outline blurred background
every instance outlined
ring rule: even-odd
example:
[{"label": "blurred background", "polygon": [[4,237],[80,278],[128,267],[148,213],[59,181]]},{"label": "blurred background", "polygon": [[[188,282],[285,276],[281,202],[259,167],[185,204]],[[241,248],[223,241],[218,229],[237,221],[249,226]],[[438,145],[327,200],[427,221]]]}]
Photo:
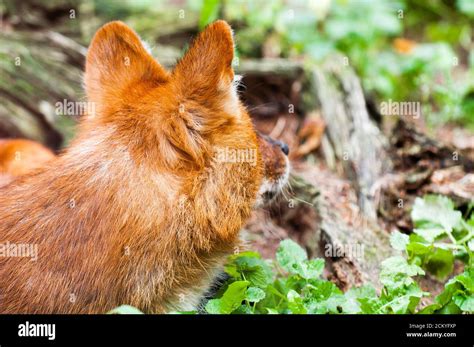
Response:
[{"label": "blurred background", "polygon": [[[106,22],[119,19],[126,22],[154,47],[154,53],[170,67],[186,48],[191,38],[208,23],[219,18],[230,21],[236,33],[237,59],[286,58],[289,63],[309,64],[323,61],[335,53],[345,56],[361,79],[365,94],[376,104],[385,99],[419,101],[423,108],[423,121],[434,127],[450,124],[474,130],[473,71],[474,67],[473,36],[474,0],[430,1],[311,0],[235,1],[202,0],[176,1],[148,0],[86,0],[16,1],[2,0],[0,4],[2,37],[0,44],[2,103],[0,114],[3,135],[5,131],[22,133],[56,147],[63,145],[58,136],[43,133],[57,130],[67,142],[72,134],[65,128],[71,123],[54,112],[54,104],[63,98],[73,100],[82,98],[81,79],[85,50],[96,30]],[[247,90],[252,104],[268,114],[277,110],[272,100],[258,100],[259,96],[274,98],[276,102],[288,103],[281,94],[288,94],[288,83],[283,83],[271,91],[275,95],[256,95]],[[26,129],[31,119],[45,129]],[[21,116],[25,120],[14,125],[7,119]],[[258,88],[249,82],[247,88]]]},{"label": "blurred background", "polygon": [[388,237],[390,231],[397,230],[408,232],[413,228],[408,214],[415,198],[426,193],[438,193],[450,196],[464,212],[471,208],[474,194],[474,43],[473,38],[474,0],[403,0],[397,1],[339,0],[188,0],[70,0],[1,0],[0,5],[0,137],[23,137],[38,141],[57,151],[65,147],[74,135],[76,124],[82,113],[81,108],[58,107],[86,100],[81,85],[87,47],[96,30],[108,21],[123,20],[151,45],[154,56],[166,67],[171,68],[187,48],[192,38],[207,24],[217,19],[226,19],[234,28],[236,44],[235,70],[244,76],[240,92],[258,129],[290,144],[294,172],[291,187],[273,209],[256,211],[244,231],[252,246],[270,258],[281,239],[291,237],[304,245],[311,256],[319,256],[327,243],[365,244],[367,256],[363,259],[338,258],[329,261],[328,273],[342,287],[352,285],[362,278],[376,278],[379,262],[389,254]]}]

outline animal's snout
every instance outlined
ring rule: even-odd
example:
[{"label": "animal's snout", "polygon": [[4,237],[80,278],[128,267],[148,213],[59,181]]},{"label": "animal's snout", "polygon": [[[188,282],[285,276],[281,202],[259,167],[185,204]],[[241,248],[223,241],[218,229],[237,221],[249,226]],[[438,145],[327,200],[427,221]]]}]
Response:
[{"label": "animal's snout", "polygon": [[274,139],[267,135],[257,132],[259,143],[259,147],[264,167],[264,171],[263,180],[257,198],[256,207],[261,206],[273,200],[282,190],[288,181],[290,166],[288,157],[289,151],[289,146],[285,143],[279,140]]},{"label": "animal's snout", "polygon": [[267,135],[261,135],[266,141],[273,145],[274,145],[278,146],[285,155],[288,156],[289,152],[289,146],[285,143],[279,140],[274,139]]},{"label": "animal's snout", "polygon": [[281,141],[277,140],[275,140],[277,144],[285,155],[288,156],[289,152],[289,146],[285,143]]}]

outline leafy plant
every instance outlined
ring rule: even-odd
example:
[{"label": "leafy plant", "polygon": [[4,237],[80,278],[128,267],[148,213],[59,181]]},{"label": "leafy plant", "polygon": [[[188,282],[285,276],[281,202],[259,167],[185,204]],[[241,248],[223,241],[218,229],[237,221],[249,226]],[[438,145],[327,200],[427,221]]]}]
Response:
[{"label": "leafy plant", "polygon": [[444,291],[437,296],[434,303],[421,310],[420,313],[432,313],[455,314],[465,312],[474,313],[474,270],[472,266],[469,266],[464,273],[456,276],[447,282],[445,286]]},{"label": "leafy plant", "polygon": [[[474,217],[464,220],[460,211],[455,210],[453,202],[446,197],[429,195],[422,198],[417,198],[412,211],[412,218],[416,228],[410,236],[397,232],[391,234],[391,244],[394,249],[404,252],[405,256],[393,256],[382,262],[380,276],[381,290],[379,294],[370,283],[358,288],[353,288],[344,293],[333,283],[322,278],[324,267],[324,259],[308,259],[306,252],[297,244],[290,240],[282,241],[277,251],[275,261],[264,261],[256,252],[247,252],[231,256],[225,270],[231,276],[227,288],[220,297],[209,301],[205,308],[208,313],[226,314],[230,313],[271,314],[302,314],[349,313],[372,314],[447,313],[474,312],[474,268],[472,262],[472,247],[474,243]],[[423,297],[431,295],[420,288],[416,280],[417,276],[424,276],[426,271],[441,279],[445,278],[452,273],[455,259],[459,259],[467,263],[464,273],[456,276],[446,283],[444,291],[435,298],[432,304],[418,311],[418,305]]]},{"label": "leafy plant", "polygon": [[[233,269],[228,273],[232,276],[228,288],[220,298],[210,300],[206,306],[207,313],[248,313],[273,314],[277,313],[308,314],[341,313],[413,313],[421,297],[428,294],[421,290],[413,278],[418,275],[423,275],[424,271],[418,265],[410,264],[402,257],[392,257],[383,262],[380,278],[383,288],[381,294],[377,295],[374,286],[366,285],[360,288],[353,288],[344,294],[335,284],[321,277],[324,269],[324,259],[308,259],[305,251],[292,240],[283,240],[278,249],[273,267],[273,275],[268,277],[268,264],[261,259],[257,253],[250,252],[232,256],[226,269]],[[251,268],[253,273],[258,273],[263,275],[249,277],[245,275],[249,268],[240,264],[253,264]]]},{"label": "leafy plant", "polygon": [[464,220],[460,211],[455,210],[453,202],[449,198],[441,196],[429,195],[422,199],[417,197],[411,214],[415,227],[413,233],[409,236],[398,233],[392,234],[392,245],[397,249],[406,251],[409,262],[420,266],[427,270],[440,279],[444,279],[452,272],[455,259],[459,259],[467,263],[472,261],[472,255],[474,243],[474,219],[473,215],[469,220]]},{"label": "leafy plant", "polygon": [[[219,13],[226,19],[238,26],[237,46],[244,57],[258,57],[269,51],[273,55],[299,59],[303,57],[311,62],[318,63],[336,53],[346,56],[348,62],[360,75],[366,91],[380,100],[388,100],[419,102],[423,105],[423,113],[433,125],[443,122],[450,121],[459,122],[474,128],[473,97],[474,86],[473,81],[474,66],[470,63],[464,64],[461,57],[472,50],[472,31],[473,3],[469,0],[460,0],[448,5],[440,0],[423,3],[418,1],[404,0],[390,1],[336,0],[327,2],[291,0],[287,1],[218,1],[188,0],[196,8],[200,8],[200,23],[201,27],[217,18]],[[463,75],[456,71],[462,66]],[[396,41],[406,43],[399,47]]]},{"label": "leafy plant", "polygon": [[447,282],[443,292],[436,297],[433,304],[423,309],[420,313],[449,313],[474,312],[474,269],[473,262],[474,240],[474,214],[467,220],[463,219],[461,212],[456,210],[453,203],[449,198],[442,196],[428,195],[422,199],[417,197],[411,214],[415,227],[414,232],[409,236],[397,232],[392,234],[391,239],[392,246],[396,249],[406,252],[409,264],[417,264],[440,279],[444,279],[453,272],[455,258],[465,262],[466,266],[464,273],[456,276]]}]

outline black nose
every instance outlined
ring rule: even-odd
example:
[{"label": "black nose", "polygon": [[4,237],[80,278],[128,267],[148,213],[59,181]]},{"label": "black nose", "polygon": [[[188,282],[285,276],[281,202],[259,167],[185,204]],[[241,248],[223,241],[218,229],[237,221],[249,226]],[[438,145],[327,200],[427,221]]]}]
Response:
[{"label": "black nose", "polygon": [[285,143],[279,140],[276,140],[267,135],[264,135],[260,133],[257,133],[268,142],[273,145],[278,145],[284,154],[287,155],[289,154],[289,146]]},{"label": "black nose", "polygon": [[289,154],[289,147],[286,143],[279,141],[278,140],[278,144],[284,154],[287,155]]}]

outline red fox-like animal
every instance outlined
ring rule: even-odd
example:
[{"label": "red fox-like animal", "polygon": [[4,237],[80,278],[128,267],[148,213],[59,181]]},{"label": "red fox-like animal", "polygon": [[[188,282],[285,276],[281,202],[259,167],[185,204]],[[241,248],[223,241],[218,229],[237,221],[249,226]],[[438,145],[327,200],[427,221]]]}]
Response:
[{"label": "red fox-like animal", "polygon": [[163,313],[176,310],[194,310],[221,270],[224,260],[240,244],[239,232],[254,206],[264,203],[278,193],[287,181],[289,169],[287,145],[257,134],[245,108],[238,99],[232,66],[234,44],[231,28],[223,21],[216,21],[200,33],[173,71],[168,72],[149,54],[134,31],[121,22],[110,22],[97,32],[88,50],[85,75],[85,86],[89,103],[94,103],[95,113],[85,116],[80,125],[78,135],[67,150],[42,168],[18,178],[0,189],[0,313],[104,313],[119,305],[128,304],[148,313]]}]

